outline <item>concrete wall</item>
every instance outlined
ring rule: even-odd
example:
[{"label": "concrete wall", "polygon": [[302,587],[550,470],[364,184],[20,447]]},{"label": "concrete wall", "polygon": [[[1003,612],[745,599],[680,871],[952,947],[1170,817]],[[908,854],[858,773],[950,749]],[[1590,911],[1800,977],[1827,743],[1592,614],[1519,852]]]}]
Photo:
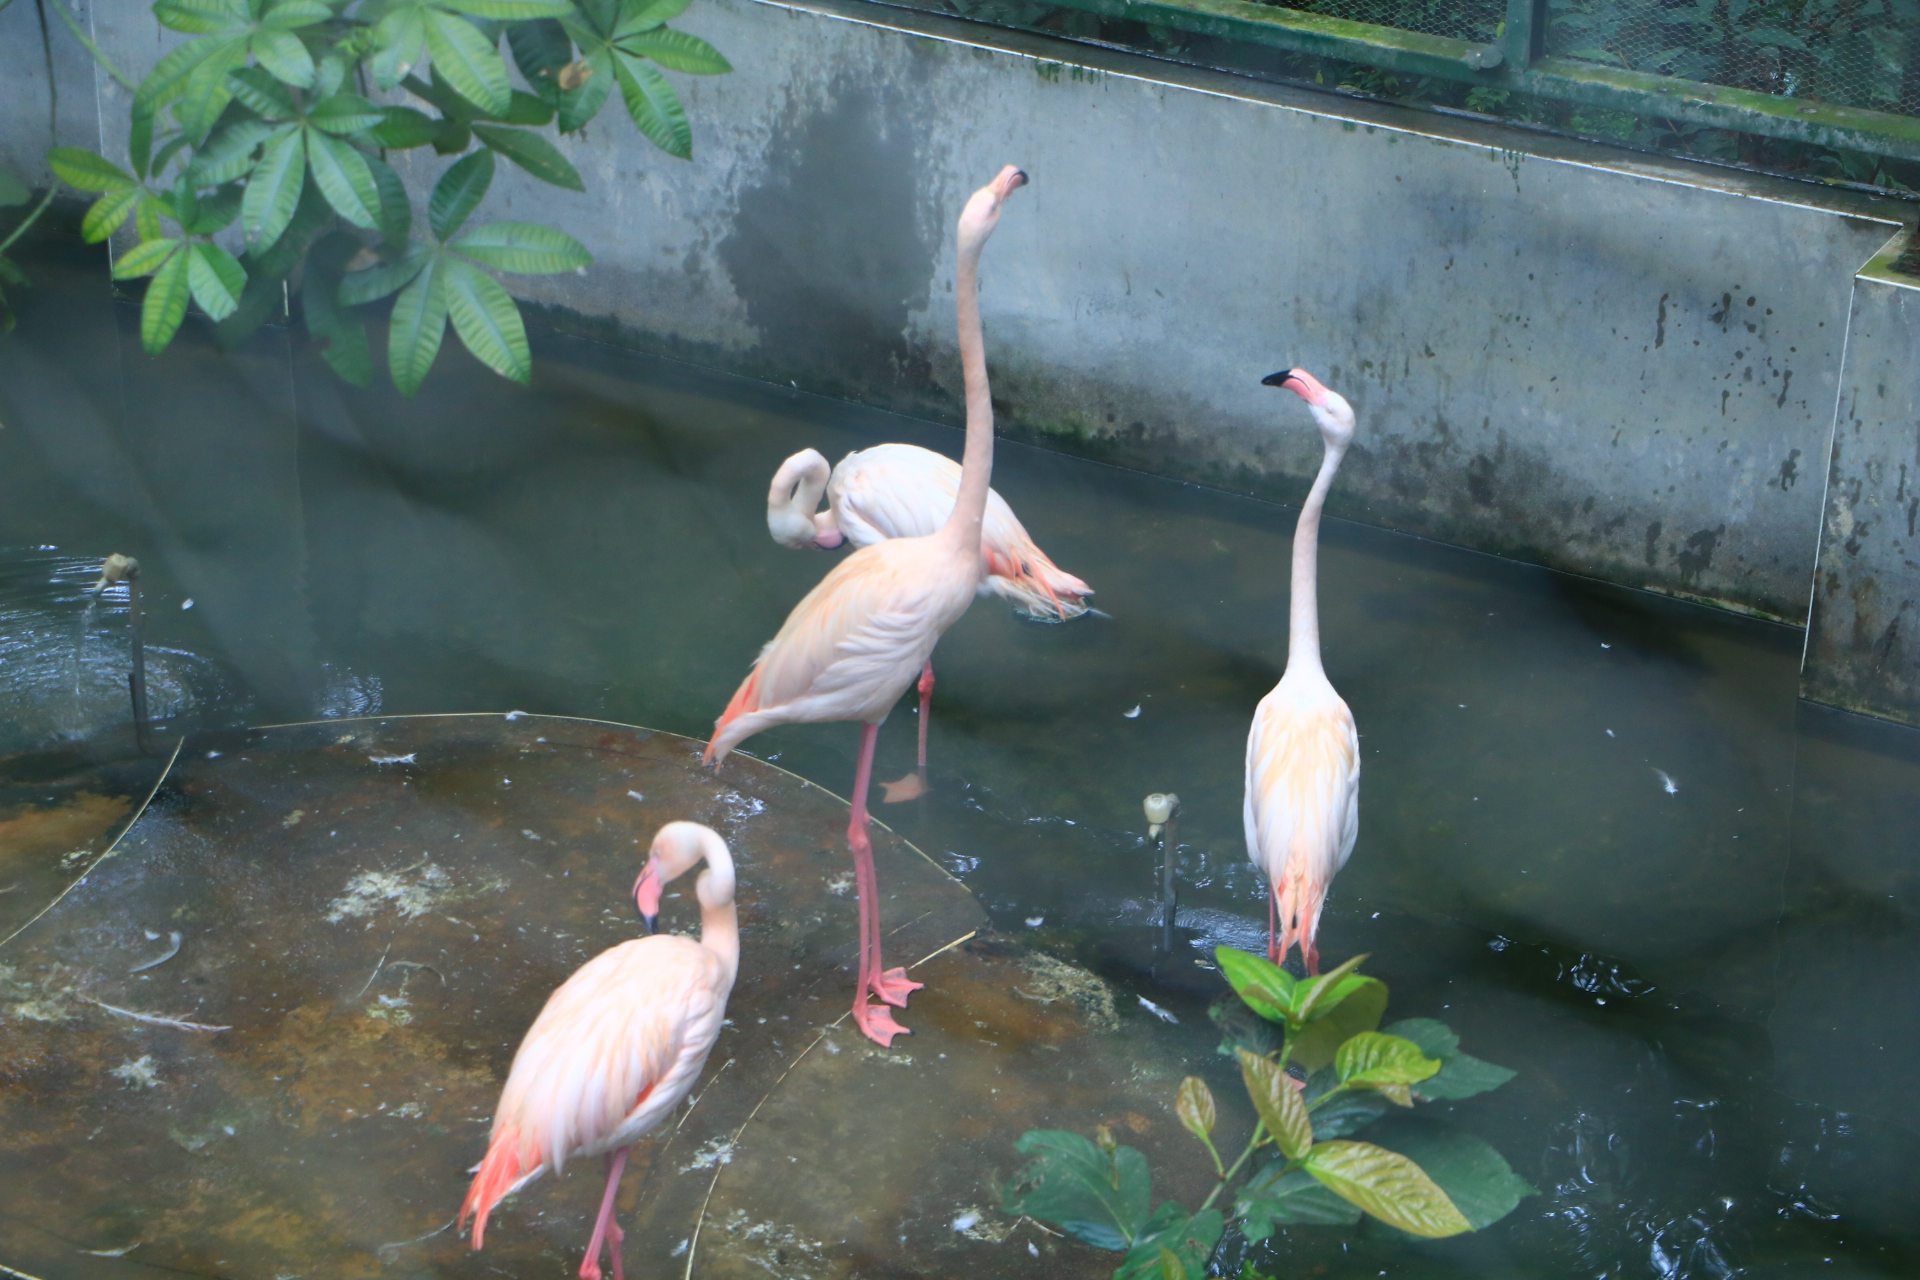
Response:
[{"label": "concrete wall", "polygon": [[[1856,272],[1901,231],[1911,206],[1284,88],[851,0],[700,0],[680,24],[718,44],[739,70],[716,79],[677,78],[694,123],[695,160],[677,162],[642,140],[613,103],[585,134],[562,142],[586,179],[586,195],[555,191],[505,167],[479,217],[531,217],[567,228],[597,255],[587,275],[508,280],[552,324],[867,403],[955,421],[960,401],[952,315],[952,220],[966,194],[1009,159],[1033,174],[987,252],[983,309],[1003,430],[1067,450],[1285,500],[1303,493],[1319,452],[1304,416],[1257,379],[1289,363],[1313,368],[1355,402],[1361,431],[1331,506],[1337,515],[1805,624],[1823,520],[1821,480],[1833,434]],[[102,47],[138,77],[175,41],[129,4],[92,20]],[[126,92],[98,77],[109,154],[124,148]],[[447,162],[415,153],[407,173],[423,189]],[[1914,704],[1913,685],[1878,701],[1847,694],[1846,705]],[[1816,697],[1841,698],[1832,680],[1809,682]]]}]

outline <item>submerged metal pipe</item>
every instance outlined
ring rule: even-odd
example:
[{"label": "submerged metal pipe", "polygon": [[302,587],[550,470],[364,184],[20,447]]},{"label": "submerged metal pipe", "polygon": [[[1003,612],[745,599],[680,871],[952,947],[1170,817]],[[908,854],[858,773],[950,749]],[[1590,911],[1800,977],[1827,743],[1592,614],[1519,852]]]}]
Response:
[{"label": "submerged metal pipe", "polygon": [[1163,905],[1161,950],[1171,955],[1174,945],[1174,933],[1177,910],[1177,885],[1175,877],[1175,859],[1178,845],[1176,834],[1179,799],[1174,793],[1153,793],[1144,798],[1143,809],[1149,823],[1149,839],[1157,837],[1161,840],[1162,863],[1161,870],[1161,896]]},{"label": "submerged metal pipe", "polygon": [[131,666],[128,680],[137,748],[143,755],[149,752],[149,736],[138,562],[130,557],[116,553],[107,557],[103,564],[101,576],[92,592],[98,597],[111,583],[125,582],[128,589],[129,611],[129,639]]}]

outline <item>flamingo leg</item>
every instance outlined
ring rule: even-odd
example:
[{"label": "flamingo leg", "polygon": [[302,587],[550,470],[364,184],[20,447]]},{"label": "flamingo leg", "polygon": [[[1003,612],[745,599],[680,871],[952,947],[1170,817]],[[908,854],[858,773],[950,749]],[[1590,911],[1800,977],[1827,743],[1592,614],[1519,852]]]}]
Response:
[{"label": "flamingo leg", "polygon": [[894,1019],[886,1004],[874,1005],[868,1003],[869,991],[886,1002],[904,1008],[909,992],[924,985],[907,980],[903,968],[882,973],[877,878],[872,859],[867,804],[878,726],[864,723],[847,839],[854,859],[860,910],[861,950],[859,980],[853,1004],[853,1018],[866,1036],[887,1047],[894,1036],[909,1032]]},{"label": "flamingo leg", "polygon": [[1278,948],[1277,939],[1277,907],[1278,891],[1276,886],[1270,891],[1269,900],[1269,958],[1272,963],[1279,964],[1281,959]]},{"label": "flamingo leg", "polygon": [[927,776],[928,737],[930,718],[930,702],[935,682],[933,670],[929,659],[918,682],[919,703],[917,771],[896,781],[880,783],[884,793],[884,803],[899,803],[920,797],[928,791]]},{"label": "flamingo leg", "polygon": [[624,1234],[614,1219],[615,1203],[630,1147],[623,1147],[607,1156],[607,1181],[602,1202],[579,1274],[582,1280],[601,1280],[602,1274],[598,1260],[603,1243],[607,1245],[611,1256],[615,1280],[623,1280],[621,1250]]}]

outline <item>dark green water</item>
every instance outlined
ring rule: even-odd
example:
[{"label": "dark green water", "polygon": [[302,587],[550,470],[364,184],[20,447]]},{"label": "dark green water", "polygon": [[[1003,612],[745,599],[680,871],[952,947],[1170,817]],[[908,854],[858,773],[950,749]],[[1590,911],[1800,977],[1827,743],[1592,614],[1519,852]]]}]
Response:
[{"label": "dark green water", "polygon": [[[1323,535],[1321,607],[1327,669],[1359,720],[1364,764],[1360,844],[1334,889],[1320,944],[1332,960],[1367,950],[1400,1015],[1446,1018],[1472,1051],[1522,1073],[1507,1089],[1454,1107],[1542,1192],[1482,1237],[1414,1248],[1369,1233],[1301,1228],[1252,1262],[1284,1276],[1900,1276],[1920,1274],[1920,1143],[1907,1081],[1920,1050],[1919,736],[1795,703],[1799,632],[1337,522]],[[351,714],[511,709],[615,719],[703,736],[759,647],[832,559],[775,547],[764,527],[765,485],[781,458],[808,444],[827,454],[898,439],[958,454],[958,432],[565,339],[542,340],[534,388],[521,390],[449,356],[416,401],[352,390],[276,331],[227,356],[186,335],[162,361],[148,360],[98,277],[47,268],[0,354],[0,724],[0,753],[124,744],[123,598],[87,610],[81,596],[106,552],[135,554],[143,564],[155,701],[163,730]],[[937,650],[931,797],[881,815],[963,877],[1004,928],[1081,959],[1183,1020],[1198,1061],[1216,1042],[1203,1014],[1218,979],[1192,962],[1214,943],[1260,940],[1266,909],[1240,831],[1241,758],[1249,713],[1284,664],[1290,510],[1014,446],[1001,447],[994,482],[1057,562],[1091,582],[1108,617],[1042,627],[980,601]],[[1171,959],[1153,955],[1155,874],[1139,803],[1153,789],[1182,796],[1183,948]],[[858,730],[833,724],[768,732],[747,749],[845,793]],[[915,720],[905,705],[882,731],[880,777],[910,768]],[[1276,395],[1274,431],[1312,430],[1297,402]]]}]

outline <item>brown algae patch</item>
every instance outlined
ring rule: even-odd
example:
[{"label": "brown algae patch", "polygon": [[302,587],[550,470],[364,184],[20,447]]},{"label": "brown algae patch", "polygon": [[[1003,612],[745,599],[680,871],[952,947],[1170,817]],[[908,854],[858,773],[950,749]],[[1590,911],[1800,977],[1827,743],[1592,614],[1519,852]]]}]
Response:
[{"label": "brown algae patch", "polygon": [[1020,958],[1020,963],[1027,975],[1014,988],[1016,994],[1042,1004],[1062,1002],[1074,1009],[1084,1023],[1094,1030],[1104,1032],[1118,1031],[1120,1024],[1112,988],[1096,975],[1036,950]]}]

